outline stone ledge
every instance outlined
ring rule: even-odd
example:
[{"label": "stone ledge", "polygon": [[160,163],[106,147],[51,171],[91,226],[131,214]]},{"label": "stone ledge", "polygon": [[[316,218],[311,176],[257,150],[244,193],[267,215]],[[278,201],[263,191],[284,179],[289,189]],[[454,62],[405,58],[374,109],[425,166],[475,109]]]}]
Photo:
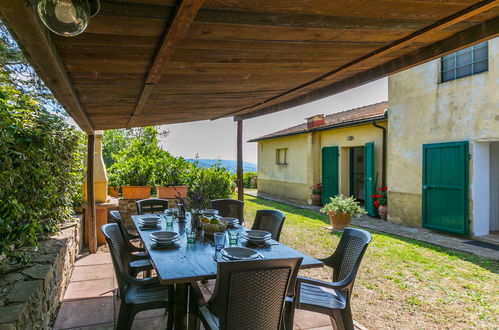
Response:
[{"label": "stone ledge", "polygon": [[47,239],[39,242],[39,248],[35,251],[26,250],[30,260],[29,264],[12,269],[9,273],[0,275],[0,330],[15,329],[49,329],[60,301],[70,280],[75,260],[82,247],[81,217],[77,216],[74,221],[65,225],[60,232]]}]

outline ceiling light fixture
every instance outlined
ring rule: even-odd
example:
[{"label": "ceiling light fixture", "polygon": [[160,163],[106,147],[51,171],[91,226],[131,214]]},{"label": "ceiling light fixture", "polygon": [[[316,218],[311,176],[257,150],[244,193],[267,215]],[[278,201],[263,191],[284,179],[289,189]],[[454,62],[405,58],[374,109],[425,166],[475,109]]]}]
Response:
[{"label": "ceiling light fixture", "polygon": [[53,32],[59,35],[69,37],[79,35],[87,28],[91,16],[96,15],[100,8],[99,0],[40,0],[37,4],[37,11],[40,18],[44,25]]}]

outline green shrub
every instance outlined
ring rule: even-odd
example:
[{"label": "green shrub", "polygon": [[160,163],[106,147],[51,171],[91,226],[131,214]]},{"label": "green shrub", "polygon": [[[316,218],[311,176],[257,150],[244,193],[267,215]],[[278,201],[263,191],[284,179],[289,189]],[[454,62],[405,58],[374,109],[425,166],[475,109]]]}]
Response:
[{"label": "green shrub", "polygon": [[0,255],[14,257],[18,247],[36,245],[38,235],[54,233],[60,224],[71,217],[73,203],[80,194],[84,160],[84,135],[68,125],[64,118],[50,113],[41,107],[32,99],[16,90],[3,76],[0,85],[0,180],[1,184],[0,195]]},{"label": "green shrub", "polygon": [[166,151],[161,149],[158,144],[158,134],[164,134],[159,132],[153,126],[139,129],[129,130],[116,130],[112,133],[105,133],[104,138],[103,153],[112,164],[107,168],[109,184],[113,186],[126,185],[188,185],[191,191],[196,190],[208,199],[226,198],[230,195],[231,177],[229,172],[218,163],[210,168],[200,168],[197,163],[191,163],[180,157],[175,157]]},{"label": "green shrub", "polygon": [[245,172],[243,175],[243,184],[244,188],[248,188],[255,189],[257,188],[257,173],[255,172]]},{"label": "green shrub", "polygon": [[216,164],[209,168],[203,168],[197,167],[197,171],[192,171],[190,181],[190,197],[192,198],[194,194],[202,195],[206,200],[210,200],[229,197],[231,193],[231,181],[232,183],[230,172],[218,164]]}]

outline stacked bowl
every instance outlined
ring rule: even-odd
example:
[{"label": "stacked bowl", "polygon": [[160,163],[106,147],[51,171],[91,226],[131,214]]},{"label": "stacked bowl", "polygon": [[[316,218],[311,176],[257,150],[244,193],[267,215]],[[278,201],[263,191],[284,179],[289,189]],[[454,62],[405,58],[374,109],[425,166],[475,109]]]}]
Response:
[{"label": "stacked bowl", "polygon": [[242,237],[248,240],[248,242],[256,244],[264,244],[268,241],[272,239],[272,235],[269,232],[261,230],[247,230],[249,231],[245,231],[242,235]]},{"label": "stacked bowl", "polygon": [[139,219],[137,222],[144,228],[156,228],[158,225],[160,221],[160,218],[158,217],[146,217]]},{"label": "stacked bowl", "polygon": [[172,245],[177,241],[180,239],[179,234],[175,232],[169,231],[156,231],[158,232],[154,232],[149,235],[150,239],[158,245],[163,246],[168,246]]}]

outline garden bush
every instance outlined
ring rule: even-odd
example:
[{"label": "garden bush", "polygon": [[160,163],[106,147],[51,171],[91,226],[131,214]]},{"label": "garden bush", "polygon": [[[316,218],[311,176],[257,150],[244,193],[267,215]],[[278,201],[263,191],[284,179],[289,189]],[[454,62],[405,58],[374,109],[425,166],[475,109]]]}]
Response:
[{"label": "garden bush", "polygon": [[67,124],[64,117],[52,114],[27,95],[18,91],[3,75],[0,84],[0,236],[0,256],[15,257],[17,248],[24,246],[35,246],[38,236],[55,232],[60,224],[71,217],[74,197],[80,194],[84,160],[84,135]]},{"label": "garden bush", "polygon": [[256,189],[257,187],[257,173],[255,172],[245,172],[243,175],[243,184],[244,188]]},{"label": "garden bush", "polygon": [[197,162],[191,163],[180,157],[174,157],[159,146],[158,136],[168,134],[160,131],[153,127],[146,127],[132,130],[116,130],[104,132],[103,154],[106,164],[112,164],[107,169],[110,186],[129,185],[188,185],[191,191],[195,190],[204,195],[206,199],[226,198],[230,195],[231,177],[229,172],[218,163],[210,168],[199,167]]}]

